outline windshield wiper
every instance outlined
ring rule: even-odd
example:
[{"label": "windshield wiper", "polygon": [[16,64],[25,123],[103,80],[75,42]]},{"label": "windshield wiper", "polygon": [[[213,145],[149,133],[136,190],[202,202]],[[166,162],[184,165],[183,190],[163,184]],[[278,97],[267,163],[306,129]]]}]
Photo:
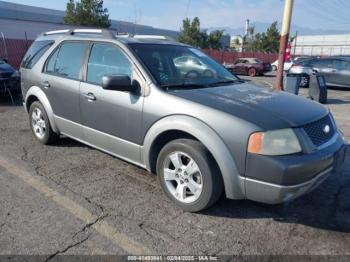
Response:
[{"label": "windshield wiper", "polygon": [[240,83],[241,81],[237,79],[238,80],[230,79],[229,80],[227,79],[225,80],[223,80],[208,84],[210,85],[208,86],[216,86],[223,85],[227,84]]},{"label": "windshield wiper", "polygon": [[165,84],[160,86],[163,88],[169,89],[172,88],[205,88],[209,86],[205,84],[193,83],[181,83],[179,84]]}]

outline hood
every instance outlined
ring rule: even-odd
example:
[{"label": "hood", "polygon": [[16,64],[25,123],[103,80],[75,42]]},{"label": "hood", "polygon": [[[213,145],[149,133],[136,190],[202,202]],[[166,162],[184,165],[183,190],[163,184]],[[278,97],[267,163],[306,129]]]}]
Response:
[{"label": "hood", "polygon": [[16,71],[12,68],[12,66],[6,63],[0,63],[0,73],[3,72],[12,72]]},{"label": "hood", "polygon": [[275,129],[291,127],[298,127],[317,120],[328,114],[328,109],[318,103],[299,96],[280,91],[276,91],[269,88],[261,87],[246,83],[242,83],[225,86],[208,88],[194,89],[189,89],[173,90],[169,92],[174,95],[221,111],[243,119],[249,122],[253,123],[266,130],[271,129]]}]

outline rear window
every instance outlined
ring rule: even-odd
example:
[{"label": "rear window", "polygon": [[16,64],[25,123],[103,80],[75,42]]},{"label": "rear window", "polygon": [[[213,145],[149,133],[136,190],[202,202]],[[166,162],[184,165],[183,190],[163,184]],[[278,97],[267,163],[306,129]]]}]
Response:
[{"label": "rear window", "polygon": [[53,45],[54,41],[50,40],[46,40],[44,41],[35,41],[31,46],[25,55],[22,61],[21,67],[25,68],[30,69],[34,66],[46,51]]}]

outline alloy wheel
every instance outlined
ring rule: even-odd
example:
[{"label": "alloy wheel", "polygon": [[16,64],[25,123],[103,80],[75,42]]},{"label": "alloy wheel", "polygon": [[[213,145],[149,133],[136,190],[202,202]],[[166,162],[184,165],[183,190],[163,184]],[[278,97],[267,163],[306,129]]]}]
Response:
[{"label": "alloy wheel", "polygon": [[165,158],[163,170],[165,184],[169,192],[179,201],[187,204],[195,202],[200,196],[202,192],[203,184],[203,180],[201,172],[197,164],[191,157],[186,154],[182,152],[172,152]]},{"label": "alloy wheel", "polygon": [[46,125],[43,113],[42,112],[39,108],[36,107],[33,111],[31,116],[32,120],[32,126],[35,136],[40,139],[43,139],[46,133]]}]

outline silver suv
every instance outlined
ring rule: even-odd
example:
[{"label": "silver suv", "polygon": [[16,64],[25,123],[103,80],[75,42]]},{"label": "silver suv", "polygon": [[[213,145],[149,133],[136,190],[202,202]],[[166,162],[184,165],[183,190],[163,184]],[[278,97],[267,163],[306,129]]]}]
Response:
[{"label": "silver suv", "polygon": [[[163,38],[119,36],[104,30],[78,30],[50,31],[39,36],[25,55],[21,68],[22,81],[21,86],[24,99],[24,106],[29,115],[30,126],[36,138],[43,144],[53,143],[61,136],[66,136],[144,168],[158,176],[161,185],[168,197],[184,210],[196,212],[207,208],[217,201],[223,192],[229,199],[248,199],[273,204],[289,200],[308,192],[320,184],[343,160],[345,152],[344,142],[328,109],[319,104],[291,94],[275,91],[243,82],[196,48]],[[186,61],[180,62],[184,56]]]}]

